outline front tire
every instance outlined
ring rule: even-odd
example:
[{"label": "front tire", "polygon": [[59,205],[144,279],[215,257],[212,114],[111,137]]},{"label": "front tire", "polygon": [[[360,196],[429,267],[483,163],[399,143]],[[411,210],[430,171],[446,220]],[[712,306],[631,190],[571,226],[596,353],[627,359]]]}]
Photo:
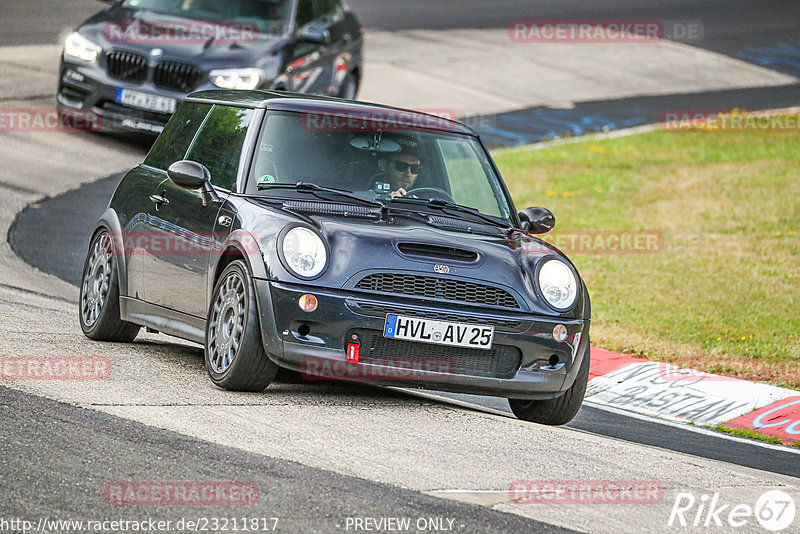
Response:
[{"label": "front tire", "polygon": [[83,271],[79,302],[80,325],[84,334],[91,339],[99,341],[130,342],[137,336],[140,326],[121,320],[120,315],[120,301],[117,262],[117,256],[114,250],[110,233],[104,229],[95,234],[90,245]]},{"label": "front tire", "polygon": [[577,376],[573,384],[565,393],[554,399],[542,400],[508,399],[511,410],[518,419],[548,425],[562,425],[571,421],[577,414],[583,402],[588,382],[590,358],[590,344],[587,339],[584,356]]},{"label": "front tire", "polygon": [[216,385],[227,390],[256,392],[264,390],[273,381],[279,366],[270,360],[264,349],[261,337],[261,331],[253,281],[246,264],[240,259],[229,264],[219,277],[214,290],[206,324],[205,347],[205,365],[211,379]]}]

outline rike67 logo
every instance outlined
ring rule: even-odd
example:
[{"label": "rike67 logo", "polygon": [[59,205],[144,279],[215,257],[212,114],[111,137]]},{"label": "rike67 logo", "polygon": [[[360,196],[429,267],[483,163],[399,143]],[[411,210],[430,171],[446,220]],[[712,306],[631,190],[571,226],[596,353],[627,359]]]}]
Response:
[{"label": "rike67 logo", "polygon": [[769,490],[760,496],[753,506],[747,503],[727,503],[722,500],[718,491],[712,495],[704,494],[698,497],[692,493],[678,492],[667,523],[669,527],[691,527],[707,529],[716,527],[737,528],[751,525],[754,519],[766,530],[776,532],[786,529],[794,523],[796,512],[796,503],[790,495],[780,490]]}]

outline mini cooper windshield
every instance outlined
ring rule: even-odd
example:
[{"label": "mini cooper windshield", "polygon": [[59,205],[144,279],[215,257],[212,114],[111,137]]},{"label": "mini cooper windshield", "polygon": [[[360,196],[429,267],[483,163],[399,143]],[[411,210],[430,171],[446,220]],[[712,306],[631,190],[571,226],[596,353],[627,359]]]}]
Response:
[{"label": "mini cooper windshield", "polygon": [[280,34],[283,27],[285,10],[288,0],[143,0],[125,0],[123,5],[130,8],[146,10],[162,14],[200,20],[223,21],[231,23],[240,23],[245,22],[254,24],[260,32],[271,34]]},{"label": "mini cooper windshield", "polygon": [[[259,142],[248,191],[259,195],[284,196],[296,191],[309,193],[310,187],[287,187],[302,183],[347,192],[360,198],[397,208],[436,211],[455,218],[471,212],[489,222],[509,223],[512,207],[485,150],[476,138],[466,134],[410,126],[382,120],[319,114],[272,111],[266,117]],[[338,197],[327,195],[332,201],[349,202],[345,194]],[[450,122],[429,117],[444,129]]]}]

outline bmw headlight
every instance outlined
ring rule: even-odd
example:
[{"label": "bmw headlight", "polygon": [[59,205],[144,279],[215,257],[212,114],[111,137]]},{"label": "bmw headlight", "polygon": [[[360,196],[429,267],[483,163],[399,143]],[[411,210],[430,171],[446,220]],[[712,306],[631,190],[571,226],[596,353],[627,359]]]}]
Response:
[{"label": "bmw headlight", "polygon": [[73,32],[66,38],[64,52],[65,55],[83,60],[89,62],[95,62],[102,49],[101,47],[86,38],[77,32]]},{"label": "bmw headlight", "polygon": [[325,245],[317,233],[305,227],[295,227],[285,234],[281,243],[282,256],[287,266],[292,273],[301,278],[313,278],[320,274],[325,268],[327,264],[327,253]]},{"label": "bmw headlight", "polygon": [[574,304],[577,294],[577,280],[571,269],[563,262],[554,258],[545,262],[541,267],[539,271],[539,286],[543,296],[548,303],[553,307],[559,310],[565,310],[569,308]]},{"label": "bmw headlight", "polygon": [[212,83],[218,87],[225,89],[246,90],[251,90],[256,88],[261,83],[262,75],[258,69],[250,68],[242,69],[226,69],[212,70],[210,73],[210,79]]}]

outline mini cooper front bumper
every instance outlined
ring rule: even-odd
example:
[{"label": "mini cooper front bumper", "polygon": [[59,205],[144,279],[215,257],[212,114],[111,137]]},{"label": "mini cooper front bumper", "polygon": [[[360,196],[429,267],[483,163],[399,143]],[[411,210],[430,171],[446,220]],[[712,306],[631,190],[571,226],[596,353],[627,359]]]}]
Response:
[{"label": "mini cooper front bumper", "polygon": [[[401,295],[387,295],[343,289],[328,289],[307,285],[255,280],[261,318],[262,336],[267,353],[279,365],[301,372],[306,378],[352,380],[377,384],[514,398],[545,399],[557,397],[572,385],[585,354],[588,341],[589,320],[542,316],[521,311],[496,310],[450,302],[426,301]],[[456,347],[421,342],[390,339],[382,336],[387,313],[442,321],[494,326],[494,339],[490,350]],[[317,298],[318,306],[313,312],[305,312],[298,304],[300,297],[310,292]],[[560,343],[553,338],[553,328],[564,324],[568,336]],[[347,344],[357,344],[358,359],[354,361],[354,349]]]}]

